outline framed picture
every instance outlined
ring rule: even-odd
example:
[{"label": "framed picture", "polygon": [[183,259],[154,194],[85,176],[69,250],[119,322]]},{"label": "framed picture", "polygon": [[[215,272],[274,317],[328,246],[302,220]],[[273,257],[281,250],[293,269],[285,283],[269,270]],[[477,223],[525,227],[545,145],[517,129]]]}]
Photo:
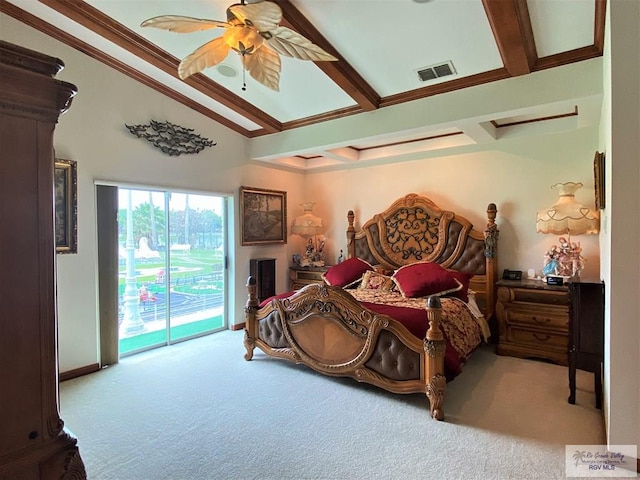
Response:
[{"label": "framed picture", "polygon": [[605,207],[605,154],[596,151],[594,161],[594,178],[595,200],[595,205],[596,209],[604,209]]},{"label": "framed picture", "polygon": [[282,191],[262,189],[242,186],[240,192],[241,242],[242,246],[270,244],[287,242],[286,192]]},{"label": "framed picture", "polygon": [[77,162],[71,160],[55,159],[54,178],[55,220],[55,233],[56,249],[57,253],[77,253]]}]

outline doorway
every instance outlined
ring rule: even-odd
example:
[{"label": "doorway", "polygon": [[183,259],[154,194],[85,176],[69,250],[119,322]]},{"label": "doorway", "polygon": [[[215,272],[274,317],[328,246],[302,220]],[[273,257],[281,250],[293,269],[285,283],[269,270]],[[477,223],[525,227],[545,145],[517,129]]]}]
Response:
[{"label": "doorway", "polygon": [[118,187],[117,227],[118,247],[118,348],[120,357],[215,332],[226,328],[225,299],[226,284],[225,259],[225,197],[164,190],[126,188]]}]

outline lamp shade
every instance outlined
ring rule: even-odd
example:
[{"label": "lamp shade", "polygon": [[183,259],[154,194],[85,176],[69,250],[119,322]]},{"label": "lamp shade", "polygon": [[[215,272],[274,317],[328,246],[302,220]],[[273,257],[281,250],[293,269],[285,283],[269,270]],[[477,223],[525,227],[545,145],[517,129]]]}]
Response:
[{"label": "lamp shade", "polygon": [[314,204],[313,202],[303,202],[301,205],[304,211],[304,214],[294,218],[291,228],[291,233],[303,236],[312,236],[321,234],[324,230],[323,222],[321,218],[316,216],[311,212]]},{"label": "lamp shade", "polygon": [[560,235],[567,234],[571,235],[592,234],[597,234],[599,231],[599,212],[592,210],[577,202],[575,198],[575,191],[582,187],[582,183],[569,182],[555,184],[550,188],[557,188],[559,193],[558,201],[550,208],[541,210],[537,213],[536,224],[536,228],[539,233]]}]

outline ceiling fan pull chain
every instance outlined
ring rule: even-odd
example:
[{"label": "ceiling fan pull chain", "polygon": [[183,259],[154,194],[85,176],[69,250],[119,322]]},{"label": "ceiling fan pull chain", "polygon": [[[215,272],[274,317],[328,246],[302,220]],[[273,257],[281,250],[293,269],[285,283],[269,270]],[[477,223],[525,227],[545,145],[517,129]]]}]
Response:
[{"label": "ceiling fan pull chain", "polygon": [[243,70],[242,68],[243,84],[242,91],[246,91],[247,90],[246,85],[246,76],[245,59],[245,55],[242,55],[242,62]]}]

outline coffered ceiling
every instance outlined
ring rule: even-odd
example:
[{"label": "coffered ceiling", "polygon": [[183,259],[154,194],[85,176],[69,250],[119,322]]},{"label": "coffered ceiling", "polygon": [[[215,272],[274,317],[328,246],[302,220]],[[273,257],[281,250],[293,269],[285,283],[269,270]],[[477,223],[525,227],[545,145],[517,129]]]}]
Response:
[{"label": "coffered ceiling", "polygon": [[[392,134],[361,132],[347,126],[361,120],[365,125],[373,116],[392,107],[602,56],[605,23],[605,0],[274,0],[284,12],[281,24],[294,29],[339,59],[335,62],[314,62],[282,57],[280,92],[272,91],[246,75],[246,90],[243,90],[243,69],[239,55],[231,54],[219,65],[181,80],[176,73],[179,62],[196,48],[223,33],[222,28],[185,34],[140,27],[142,21],[160,15],[178,15],[225,21],[229,0],[0,0],[1,11],[123,72],[252,140],[251,158],[305,171],[423,149],[477,141],[472,126],[425,125],[425,128],[395,129]],[[528,111],[497,113],[482,126],[482,134],[511,125],[574,117],[581,114],[579,105],[558,105]],[[315,125],[314,135],[319,135],[317,126],[350,119],[345,125],[353,133],[324,144],[321,138],[298,147],[263,148],[268,139],[296,131],[299,135]],[[448,70],[452,73],[438,78],[437,74]]]}]

